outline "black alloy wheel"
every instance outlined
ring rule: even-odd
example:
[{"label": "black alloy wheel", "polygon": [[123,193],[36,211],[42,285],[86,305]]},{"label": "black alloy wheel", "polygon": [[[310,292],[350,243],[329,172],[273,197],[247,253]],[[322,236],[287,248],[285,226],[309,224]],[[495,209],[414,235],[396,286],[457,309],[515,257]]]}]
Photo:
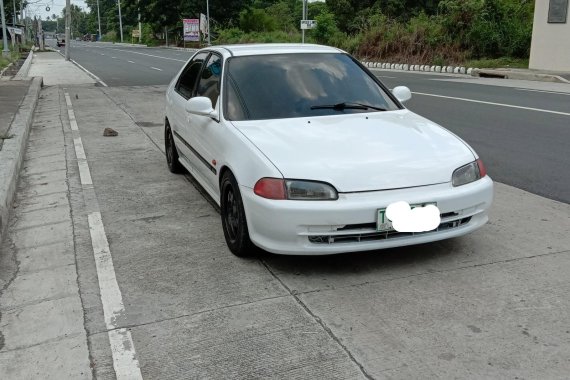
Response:
[{"label": "black alloy wheel", "polygon": [[168,122],[165,126],[165,150],[167,162],[169,170],[173,173],[180,173],[184,170],[179,160],[179,156],[175,144],[170,126],[169,127]]},{"label": "black alloy wheel", "polygon": [[258,251],[250,240],[245,213],[241,196],[237,182],[231,172],[226,171],[222,177],[220,184],[221,194],[221,215],[223,230],[226,242],[231,252],[237,256],[242,257],[254,256]]}]

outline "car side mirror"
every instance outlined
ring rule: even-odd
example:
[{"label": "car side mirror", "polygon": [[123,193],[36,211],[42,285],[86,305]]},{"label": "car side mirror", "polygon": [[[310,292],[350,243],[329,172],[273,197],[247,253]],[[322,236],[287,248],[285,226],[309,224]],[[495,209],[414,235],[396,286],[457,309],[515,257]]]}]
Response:
[{"label": "car side mirror", "polygon": [[188,113],[204,116],[208,116],[216,119],[217,114],[212,105],[210,98],[206,97],[199,96],[195,97],[189,99],[186,103],[185,108]]},{"label": "car side mirror", "polygon": [[398,86],[394,88],[393,88],[392,92],[395,97],[402,103],[403,103],[411,99],[412,95],[410,90],[408,87],[404,86]]}]

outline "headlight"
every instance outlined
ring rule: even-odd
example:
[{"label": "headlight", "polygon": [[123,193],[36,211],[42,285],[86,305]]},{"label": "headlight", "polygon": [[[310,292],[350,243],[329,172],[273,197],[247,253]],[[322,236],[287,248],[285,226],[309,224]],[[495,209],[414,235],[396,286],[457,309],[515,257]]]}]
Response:
[{"label": "headlight", "polygon": [[479,159],[475,161],[456,169],[453,173],[452,178],[452,185],[455,187],[467,184],[475,181],[485,176],[486,172],[485,168],[481,160]]},{"label": "headlight", "polygon": [[337,191],[330,185],[325,183],[319,182],[296,180],[285,180],[287,195],[288,199],[293,200],[334,200],[338,199]]},{"label": "headlight", "polygon": [[326,183],[313,181],[270,178],[262,178],[254,185],[254,193],[259,196],[269,199],[280,200],[334,200],[338,199],[338,193],[334,187]]}]

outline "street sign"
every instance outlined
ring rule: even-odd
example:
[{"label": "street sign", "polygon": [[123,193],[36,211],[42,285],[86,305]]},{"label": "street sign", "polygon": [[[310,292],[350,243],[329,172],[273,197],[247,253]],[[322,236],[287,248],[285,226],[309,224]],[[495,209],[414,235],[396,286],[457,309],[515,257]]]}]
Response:
[{"label": "street sign", "polygon": [[316,20],[301,20],[301,29],[313,29],[317,24]]},{"label": "street sign", "polygon": [[132,32],[132,37],[135,38],[139,38],[140,36],[140,31],[137,29],[133,29]]}]

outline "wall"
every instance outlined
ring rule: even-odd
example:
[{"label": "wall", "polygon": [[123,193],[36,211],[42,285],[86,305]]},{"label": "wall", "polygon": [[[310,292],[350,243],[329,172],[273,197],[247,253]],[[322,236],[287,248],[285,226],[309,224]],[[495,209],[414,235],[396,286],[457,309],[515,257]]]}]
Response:
[{"label": "wall", "polygon": [[559,71],[566,71],[570,72],[570,9],[566,9],[566,23],[548,23],[548,15],[550,0],[536,0],[531,48],[529,68],[533,69],[537,69]]}]

